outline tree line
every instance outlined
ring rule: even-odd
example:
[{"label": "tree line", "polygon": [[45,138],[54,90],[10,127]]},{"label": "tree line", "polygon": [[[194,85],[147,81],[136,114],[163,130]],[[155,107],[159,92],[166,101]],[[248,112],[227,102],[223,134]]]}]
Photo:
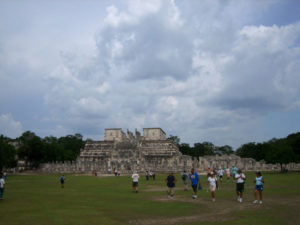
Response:
[{"label": "tree line", "polygon": [[14,168],[17,164],[17,160],[23,160],[29,165],[33,168],[37,168],[40,163],[60,161],[71,161],[75,160],[80,153],[80,149],[84,147],[86,141],[83,140],[83,136],[80,134],[69,135],[57,138],[53,136],[49,136],[42,138],[38,136],[34,133],[30,131],[25,131],[19,138],[13,139],[0,135],[0,171],[4,168]]},{"label": "tree line", "polygon": [[[60,161],[74,161],[79,155],[87,140],[83,140],[83,136],[80,134],[69,135],[57,138],[53,136],[49,136],[42,138],[30,131],[25,131],[20,137],[13,139],[0,135],[0,171],[4,168],[15,168],[18,160],[23,160],[29,165],[34,168],[38,167],[40,163]],[[249,142],[251,143],[244,144],[235,151],[230,145],[216,146],[210,142],[195,143],[192,147],[187,143],[181,143],[179,137],[170,135],[168,139],[174,143],[182,154],[191,156],[198,159],[203,156],[210,155],[214,155],[235,154],[243,158],[252,158],[258,161],[263,159],[268,163],[280,163],[282,171],[284,169],[284,165],[293,162],[300,162],[300,131],[299,133],[290,134],[286,138],[276,139],[261,143]]]},{"label": "tree line", "polygon": [[232,147],[228,145],[222,146],[214,146],[211,142],[195,143],[193,147],[186,143],[180,143],[180,138],[177,136],[171,136],[167,139],[172,141],[178,147],[182,154],[189,155],[198,159],[202,156],[209,155],[214,155],[235,154],[243,158],[252,158],[258,161],[264,160],[268,163],[279,163],[281,167],[281,171],[283,171],[286,164],[293,162],[297,163],[300,162],[300,132],[288,135],[286,138],[276,139],[274,138],[267,142],[259,143],[252,142],[244,144],[235,151],[234,151]]}]

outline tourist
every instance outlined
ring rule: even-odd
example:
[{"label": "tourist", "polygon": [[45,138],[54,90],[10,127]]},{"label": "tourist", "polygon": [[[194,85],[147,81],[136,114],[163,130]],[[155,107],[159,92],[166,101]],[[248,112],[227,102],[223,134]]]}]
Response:
[{"label": "tourist", "polygon": [[209,177],[211,172],[212,172],[212,170],[210,166],[208,166],[207,171],[207,177]]},{"label": "tourist", "polygon": [[153,172],[152,175],[153,180],[155,180],[155,172]]},{"label": "tourist", "polygon": [[146,179],[148,182],[149,178],[149,173],[147,169],[146,171]]},{"label": "tourist", "polygon": [[242,170],[239,169],[237,172],[236,176],[235,174],[236,186],[236,191],[238,198],[237,200],[241,203],[242,203],[243,199],[244,185],[246,178],[245,174],[242,173]]},{"label": "tourist", "polygon": [[114,168],[114,171],[113,171],[116,177],[118,174],[118,172],[116,168]]},{"label": "tourist", "polygon": [[259,192],[259,195],[260,199],[259,204],[262,204],[262,194],[264,187],[263,189],[264,179],[260,171],[257,171],[256,174],[256,178],[255,176],[254,183],[256,184],[255,186],[254,195],[255,199],[253,203],[255,204],[258,203],[257,192]]},{"label": "tourist", "polygon": [[64,188],[65,178],[63,174],[60,178],[61,188]]},{"label": "tourist", "polygon": [[120,176],[120,172],[121,171],[117,170],[117,176]]},{"label": "tourist", "polygon": [[199,177],[198,173],[194,171],[194,168],[192,168],[191,171],[191,173],[189,177],[191,181],[191,185],[193,189],[193,199],[196,199],[197,197],[197,190],[198,182],[200,186]]},{"label": "tourist", "polygon": [[149,172],[149,176],[152,180],[153,176],[152,178],[153,175],[151,171]]},{"label": "tourist", "polygon": [[2,174],[0,172],[0,200],[3,200],[4,191],[5,181]]},{"label": "tourist", "polygon": [[184,170],[181,176],[182,178],[184,190],[185,191],[189,190],[188,189],[188,175],[186,171]]},{"label": "tourist", "polygon": [[165,180],[167,184],[167,188],[168,198],[173,198],[174,194],[174,190],[176,181],[177,181],[175,175],[174,177],[173,172],[170,172],[168,177]]},{"label": "tourist", "polygon": [[7,176],[7,172],[5,170],[3,173],[3,179],[6,180]]},{"label": "tourist", "polygon": [[219,177],[221,183],[222,181],[224,171],[221,167],[218,172],[218,175]]},{"label": "tourist", "polygon": [[235,176],[237,172],[237,167],[236,166],[232,166],[232,176],[234,180],[235,178]]},{"label": "tourist", "polygon": [[137,172],[135,170],[132,175],[132,185],[133,189],[137,194],[138,192],[138,182],[139,176]]},{"label": "tourist", "polygon": [[207,181],[207,185],[209,185],[209,189],[211,193],[212,201],[215,202],[215,193],[218,183],[217,178],[216,178],[214,173],[210,173],[210,175]]},{"label": "tourist", "polygon": [[227,167],[225,171],[226,173],[227,180],[231,179],[230,178],[230,169]]}]

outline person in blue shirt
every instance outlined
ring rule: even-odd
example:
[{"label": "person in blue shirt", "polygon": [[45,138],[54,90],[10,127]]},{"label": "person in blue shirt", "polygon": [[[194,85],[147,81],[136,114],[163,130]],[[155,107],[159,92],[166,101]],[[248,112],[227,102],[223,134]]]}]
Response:
[{"label": "person in blue shirt", "polygon": [[200,186],[199,177],[198,172],[197,174],[194,170],[194,168],[191,169],[191,175],[190,173],[189,177],[191,181],[191,187],[192,185],[194,196],[193,194],[193,199],[196,199],[197,197],[197,192],[198,182]]},{"label": "person in blue shirt", "polygon": [[168,187],[167,191],[168,195],[169,198],[173,198],[174,194],[174,190],[176,181],[177,181],[175,175],[174,177],[173,172],[170,172],[168,177],[165,180],[167,184],[167,189]]},{"label": "person in blue shirt", "polygon": [[65,178],[63,174],[60,178],[61,188],[65,188],[64,187]]},{"label": "person in blue shirt", "polygon": [[234,180],[235,178],[235,176],[237,172],[237,167],[235,166],[233,167],[232,168],[232,176]]},{"label": "person in blue shirt", "polygon": [[255,199],[253,203],[255,204],[258,203],[257,193],[259,192],[259,195],[260,199],[259,204],[262,204],[262,192],[264,188],[263,189],[264,179],[260,171],[257,171],[256,174],[256,178],[255,176],[254,183],[256,184],[255,186],[254,195]]}]

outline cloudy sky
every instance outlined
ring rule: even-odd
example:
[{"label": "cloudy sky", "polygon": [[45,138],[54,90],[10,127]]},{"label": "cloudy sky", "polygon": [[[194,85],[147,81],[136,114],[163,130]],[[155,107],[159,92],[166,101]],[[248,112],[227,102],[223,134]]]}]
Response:
[{"label": "cloudy sky", "polygon": [[19,136],[25,131],[30,130],[42,137],[51,135],[58,136],[80,133],[86,138],[102,140],[105,128],[120,128],[134,130],[149,127],[160,127],[169,135],[179,135],[181,142],[190,143],[209,141],[217,145],[230,145],[236,148],[245,143],[267,141],[273,137],[278,138],[284,137],[291,133],[300,131],[300,2],[296,0],[246,0],[242,1],[208,0],[153,0],[149,1],[85,0],[26,0],[0,0],[0,133],[12,138]]}]

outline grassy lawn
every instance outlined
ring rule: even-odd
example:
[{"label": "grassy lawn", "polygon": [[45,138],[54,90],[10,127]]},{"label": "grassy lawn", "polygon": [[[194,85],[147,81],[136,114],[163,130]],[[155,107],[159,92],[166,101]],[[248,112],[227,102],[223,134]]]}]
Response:
[{"label": "grassy lawn", "polygon": [[[179,175],[176,176],[178,180],[174,199],[168,199],[165,190],[164,175],[158,175],[155,181],[146,181],[144,177],[140,178],[139,193],[133,193],[131,187],[131,180],[129,176],[113,177],[102,177],[67,175],[64,190],[60,186],[59,179],[60,175],[17,175],[8,177],[4,196],[5,200],[0,201],[0,225],[64,225],[73,224],[84,225],[137,224],[225,224],[262,225],[275,224],[300,224],[299,208],[300,204],[300,174],[285,174],[263,173],[266,180],[263,205],[253,205],[253,183],[254,173],[248,173],[245,188],[244,203],[237,203],[235,193],[235,183],[231,180],[221,182],[220,189],[216,193],[217,202],[213,203],[208,192],[204,189],[198,192],[199,199],[193,200],[191,188],[188,192],[182,191],[182,183]],[[207,177],[201,176],[200,180],[204,183]]]}]

